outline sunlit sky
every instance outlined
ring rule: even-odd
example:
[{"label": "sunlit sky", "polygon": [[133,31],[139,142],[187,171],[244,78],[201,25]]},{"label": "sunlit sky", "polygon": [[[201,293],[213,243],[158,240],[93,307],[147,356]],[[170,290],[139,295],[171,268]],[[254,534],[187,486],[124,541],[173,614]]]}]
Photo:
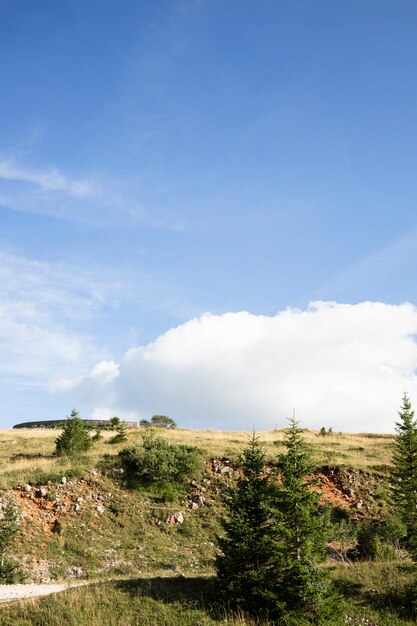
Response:
[{"label": "sunlit sky", "polygon": [[417,293],[417,4],[411,0],[362,2],[246,0],[41,1],[4,0],[0,4],[0,297],[0,426],[7,427],[24,420],[64,418],[75,405],[83,417],[149,418],[154,412],[168,414],[184,427],[262,430],[282,425],[295,407],[304,426],[352,431],[392,431],[404,389],[417,403]]}]

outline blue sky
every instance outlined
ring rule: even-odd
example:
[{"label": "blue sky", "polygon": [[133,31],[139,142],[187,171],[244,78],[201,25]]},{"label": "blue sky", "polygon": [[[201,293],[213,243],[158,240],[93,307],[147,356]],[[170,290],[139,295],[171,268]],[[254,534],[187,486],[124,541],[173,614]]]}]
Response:
[{"label": "blue sky", "polygon": [[[281,330],[263,331],[281,334],[272,360],[258,345],[244,374],[239,368],[244,343],[227,351],[236,355],[221,376],[260,388],[259,371],[281,371],[282,363],[297,350],[293,384],[274,377],[268,389],[270,415],[255,393],[243,406],[231,381],[224,389],[200,344],[200,333],[210,345],[226,345],[230,331],[227,314],[247,311],[258,325],[266,318],[275,319],[289,307],[298,321],[303,314],[324,319],[309,302],[325,301],[353,305],[346,327],[335,322],[341,337],[328,336],[313,348],[312,358],[331,350],[336,364],[362,336],[362,354],[368,354],[374,309],[360,307],[364,302],[382,302],[380,344],[394,327],[402,355],[393,357],[391,343],[381,359],[369,366],[374,384],[363,429],[390,428],[388,412],[382,427],[379,416],[386,405],[394,416],[401,390],[417,391],[413,306],[409,326],[404,324],[402,302],[417,304],[414,278],[417,269],[416,154],[417,138],[417,8],[414,2],[251,1],[247,0],[105,1],[2,0],[0,11],[0,63],[3,96],[0,100],[0,344],[2,348],[0,424],[6,427],[20,420],[64,417],[76,403],[83,414],[149,417],[148,413],[167,412],[185,426],[245,428],[281,425],[294,406],[301,406],[309,426],[321,427],[323,416],[346,430],[363,424],[360,404],[348,404],[362,393],[354,359],[348,372],[340,372],[341,392],[326,409],[328,370],[323,369],[314,391],[304,397],[307,379],[296,377],[310,340],[288,345]],[[180,364],[185,345],[176,344],[170,369],[125,365],[133,349],[156,358],[151,343],[175,332],[194,350],[200,347],[189,371]],[[387,366],[394,371],[392,385],[373,375]],[[378,385],[391,388],[389,399],[376,400]],[[351,413],[338,417],[338,407],[346,402]],[[107,372],[96,389],[85,383],[98,377]],[[243,333],[248,330],[240,317],[233,320]],[[332,314],[344,317],[346,309],[335,306]],[[343,353],[335,351],[343,337]]]}]

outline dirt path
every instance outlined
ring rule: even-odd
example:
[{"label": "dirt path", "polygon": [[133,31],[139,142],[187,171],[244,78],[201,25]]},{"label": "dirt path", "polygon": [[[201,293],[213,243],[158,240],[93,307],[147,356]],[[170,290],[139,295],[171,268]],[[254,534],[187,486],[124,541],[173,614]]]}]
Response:
[{"label": "dirt path", "polygon": [[62,584],[14,584],[10,585],[0,585],[0,602],[10,601],[15,600],[28,598],[47,595],[62,591],[76,585]]}]

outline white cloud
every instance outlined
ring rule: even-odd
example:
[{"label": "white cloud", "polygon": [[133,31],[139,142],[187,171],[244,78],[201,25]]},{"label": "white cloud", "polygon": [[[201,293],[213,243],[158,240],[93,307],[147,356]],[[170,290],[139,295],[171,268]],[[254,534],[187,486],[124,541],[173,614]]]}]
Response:
[{"label": "white cloud", "polygon": [[406,390],[417,399],[417,380],[415,374],[417,363],[417,308],[410,304],[395,305],[373,302],[365,302],[354,305],[314,302],[305,311],[285,310],[272,317],[255,315],[245,312],[217,315],[205,314],[163,334],[153,343],[129,350],[124,356],[118,369],[115,363],[97,365],[91,374],[76,382],[73,391],[75,397],[88,398],[111,413],[147,417],[155,413],[169,414],[182,425],[228,429],[265,429],[284,426],[294,406],[303,425],[311,427],[332,426],[335,430],[358,431],[392,431],[402,393]]}]

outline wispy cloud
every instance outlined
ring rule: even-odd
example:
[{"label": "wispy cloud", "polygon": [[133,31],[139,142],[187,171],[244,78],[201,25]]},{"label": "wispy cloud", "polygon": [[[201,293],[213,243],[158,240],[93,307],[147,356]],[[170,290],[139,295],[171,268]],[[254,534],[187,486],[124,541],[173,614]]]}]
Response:
[{"label": "wispy cloud", "polygon": [[1,383],[20,385],[36,385],[47,387],[52,379],[61,372],[64,376],[75,371],[84,372],[99,355],[105,356],[106,352],[92,332],[88,332],[88,323],[102,308],[110,303],[118,293],[118,286],[107,279],[100,281],[94,273],[57,264],[41,263],[0,251],[0,348],[2,355],[0,366]]},{"label": "wispy cloud", "polygon": [[64,191],[77,197],[89,197],[95,195],[97,191],[90,181],[79,179],[72,179],[65,176],[56,168],[51,168],[43,171],[37,170],[33,170],[21,167],[10,161],[0,161],[0,179],[7,181],[17,181],[31,185],[34,185],[44,191]]},{"label": "wispy cloud", "polygon": [[93,225],[126,224],[176,232],[186,230],[185,222],[173,212],[161,208],[157,210],[145,211],[136,188],[136,181],[112,176],[104,172],[95,172],[83,177],[77,178],[66,175],[57,166],[40,169],[24,166],[12,159],[2,159],[0,163],[0,204],[17,211],[44,215]]}]

